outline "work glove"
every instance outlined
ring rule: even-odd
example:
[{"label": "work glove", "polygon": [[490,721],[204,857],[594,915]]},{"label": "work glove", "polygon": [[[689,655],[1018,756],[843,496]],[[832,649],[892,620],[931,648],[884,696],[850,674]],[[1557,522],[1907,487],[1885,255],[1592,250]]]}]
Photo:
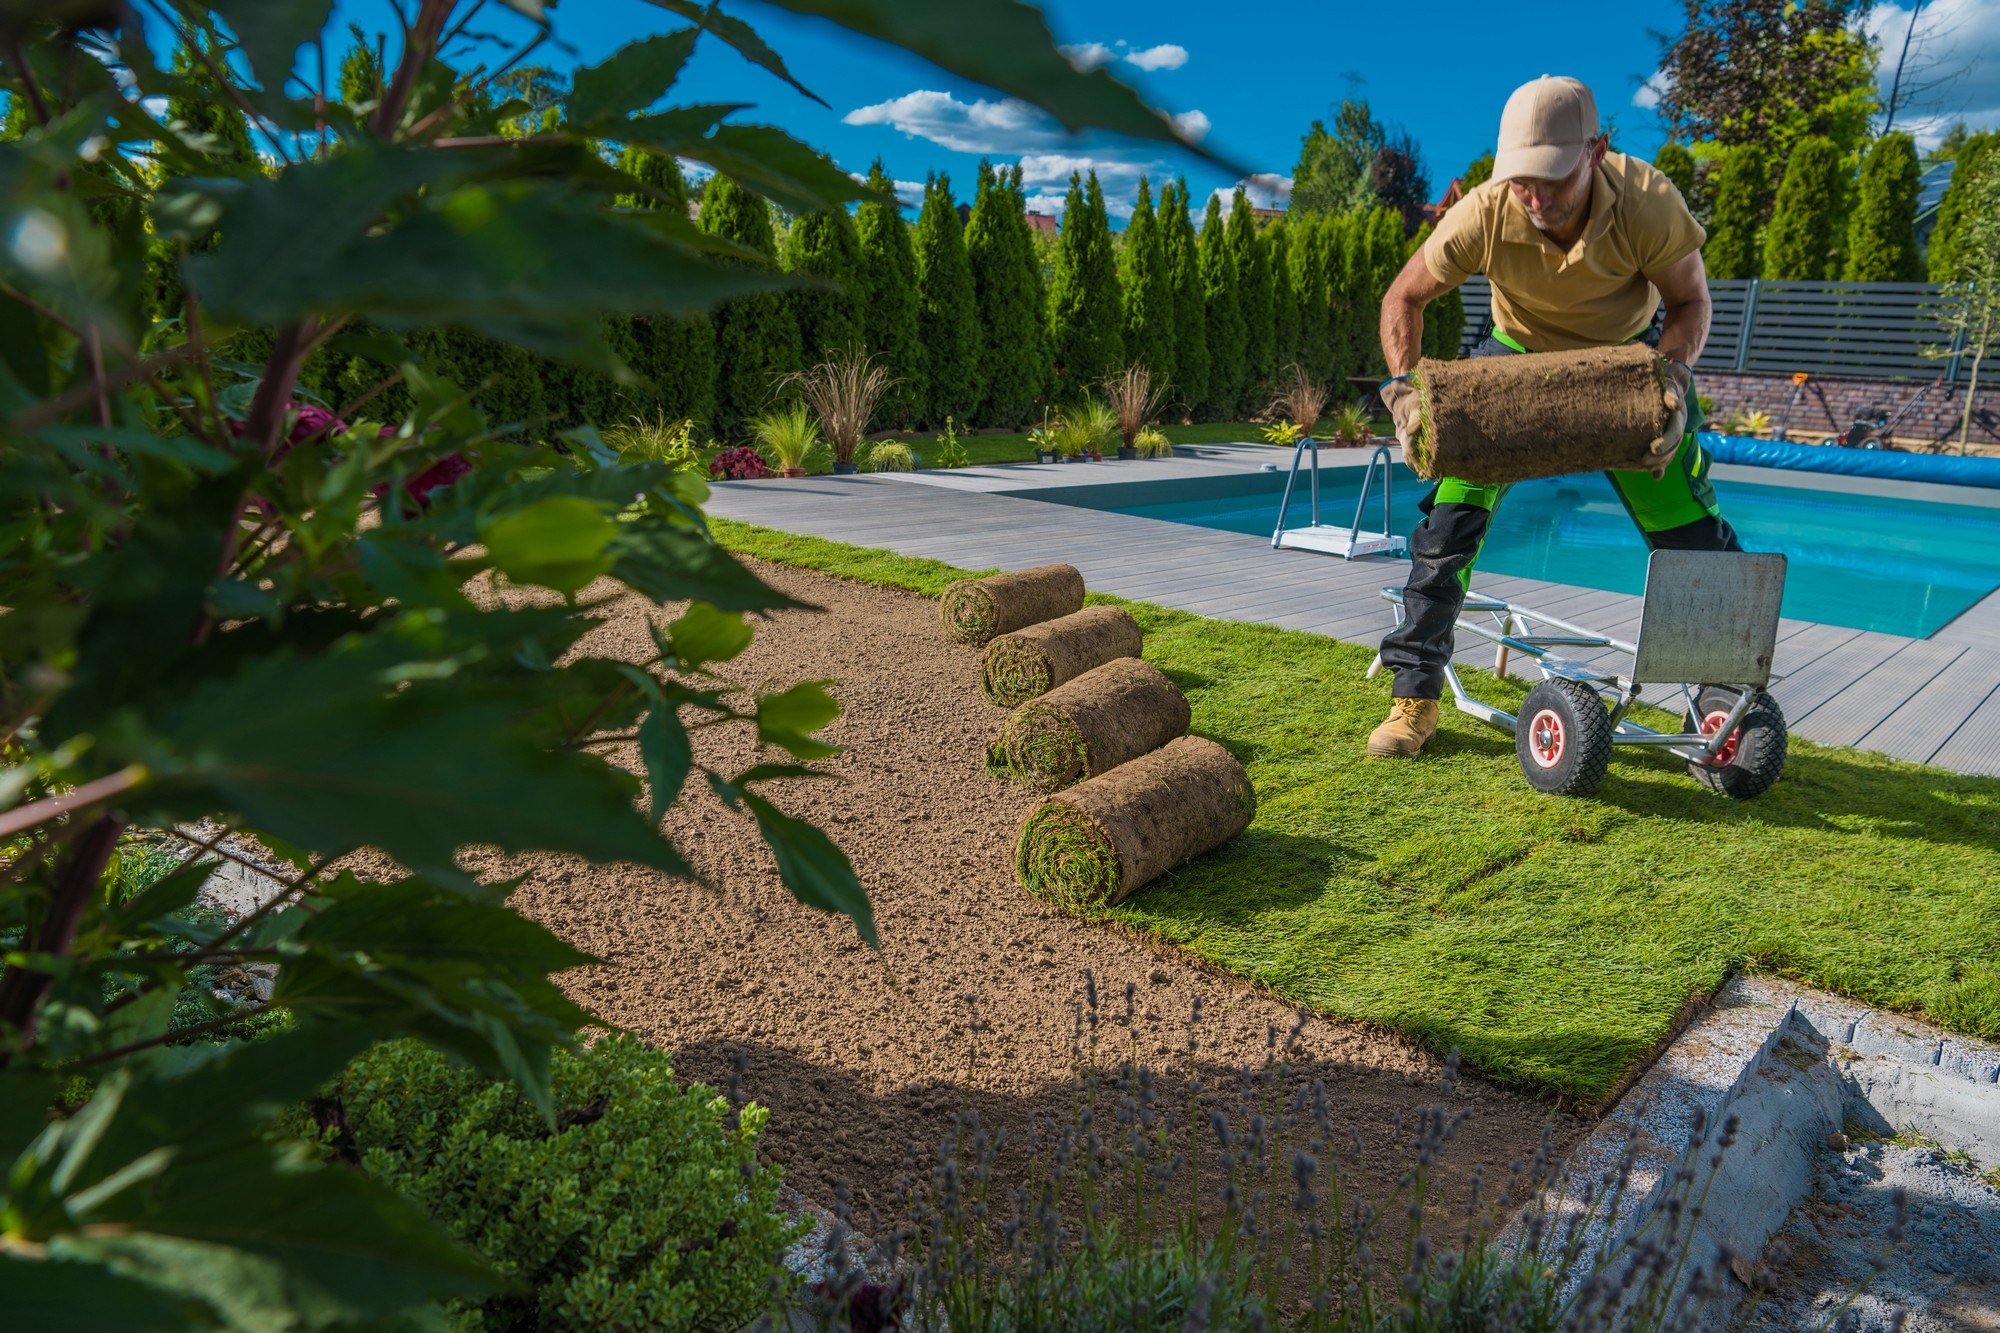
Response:
[{"label": "work glove", "polygon": [[1396,437],[1405,450],[1410,449],[1418,427],[1420,412],[1418,391],[1408,379],[1398,379],[1387,384],[1378,392],[1382,402],[1393,418]]},{"label": "work glove", "polygon": [[1692,379],[1690,369],[1678,362],[1668,362],[1667,375],[1670,387],[1666,395],[1669,414],[1660,438],[1654,449],[1657,461],[1655,472],[1656,477],[1663,474],[1665,468],[1678,449],[1688,427],[1687,396],[1691,388]]}]

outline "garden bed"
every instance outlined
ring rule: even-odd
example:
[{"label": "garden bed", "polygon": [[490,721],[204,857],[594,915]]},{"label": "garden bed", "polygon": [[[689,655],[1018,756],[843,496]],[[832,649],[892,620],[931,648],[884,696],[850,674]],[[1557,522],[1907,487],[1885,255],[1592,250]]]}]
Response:
[{"label": "garden bed", "polygon": [[[1032,1117],[1071,1117],[1073,1058],[1088,971],[1099,989],[1098,1062],[1107,1066],[1132,1053],[1164,1073],[1159,1095],[1185,1104],[1189,1012],[1204,997],[1197,1065],[1211,1096],[1235,1104],[1238,1068],[1263,1065],[1274,1026],[1280,1040],[1295,1018],[1285,1002],[1136,932],[1075,920],[1033,900],[1013,882],[1013,836],[1038,795],[988,772],[985,751],[1005,714],[979,694],[979,651],[944,640],[934,601],[783,565],[758,565],[763,576],[821,610],[778,613],[726,673],[751,686],[830,677],[847,712],[826,734],[849,749],[826,765],[840,781],[797,781],[772,790],[782,808],[823,826],[851,856],[873,903],[883,948],[879,957],[860,943],[850,922],[799,906],[779,883],[770,854],[741,817],[692,784],[668,817],[676,838],[710,888],[552,857],[473,859],[479,870],[526,875],[515,904],[610,964],[574,974],[566,983],[579,1003],[673,1052],[680,1077],[729,1084],[773,1110],[761,1145],[805,1196],[826,1207],[838,1179],[851,1181],[862,1225],[870,1205],[893,1208],[888,1186],[911,1148],[927,1164],[963,1106],[1022,1143]],[[1442,1061],[1406,1038],[1357,1022],[1315,1017],[1300,1032],[1296,1074],[1327,1081],[1337,1121],[1356,1123],[1367,1140],[1378,1195],[1395,1176],[1395,1119],[1435,1100]],[[1534,1097],[1465,1078],[1452,1099],[1474,1112],[1439,1175],[1439,1202],[1462,1198],[1476,1163],[1496,1169],[1535,1150],[1549,1109]],[[647,605],[635,599],[599,632],[594,651],[647,653]],[[753,762],[748,741],[728,729],[699,733],[724,771]],[[1566,1144],[1575,1126],[1563,1119],[1556,1140]]]}]

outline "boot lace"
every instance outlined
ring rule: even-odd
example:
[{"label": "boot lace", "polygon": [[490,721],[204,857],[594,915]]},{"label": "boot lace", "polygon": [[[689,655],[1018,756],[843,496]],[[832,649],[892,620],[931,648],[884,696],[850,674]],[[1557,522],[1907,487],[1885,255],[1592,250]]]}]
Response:
[{"label": "boot lace", "polygon": [[1423,705],[1431,701],[1412,698],[1398,698],[1394,701],[1393,710],[1394,717],[1415,722],[1424,712]]}]

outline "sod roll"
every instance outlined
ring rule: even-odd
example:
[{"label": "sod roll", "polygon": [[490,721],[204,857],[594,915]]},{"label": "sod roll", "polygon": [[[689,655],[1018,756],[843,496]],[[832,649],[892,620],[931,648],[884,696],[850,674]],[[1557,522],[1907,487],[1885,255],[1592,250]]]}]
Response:
[{"label": "sod roll", "polygon": [[1649,347],[1636,343],[1610,348],[1441,361],[1424,359],[1411,378],[1419,396],[1420,420],[1405,461],[1424,479],[1451,477],[1478,484],[1503,483],[1600,470],[1661,471],[1680,443],[1662,434],[1679,397],[1667,372],[1668,363]]},{"label": "sod roll", "polygon": [[1241,764],[1221,746],[1199,737],[1183,737],[1047,800],[1026,819],[1016,848],[1017,876],[1026,890],[1071,910],[1087,912],[1111,906],[1156,877],[1226,843],[1247,827],[1255,812],[1255,794]]},{"label": "sod roll", "polygon": [[1074,613],[1082,608],[1085,592],[1083,577],[1073,566],[1058,564],[952,583],[946,590],[941,601],[941,617],[948,636],[961,644],[983,645],[996,636]]},{"label": "sod roll", "polygon": [[1002,635],[986,644],[981,684],[990,701],[1008,708],[1022,704],[1097,667],[1121,658],[1137,658],[1142,650],[1142,632],[1129,614],[1121,608],[1098,606]]},{"label": "sod roll", "polygon": [[1129,656],[1097,667],[1016,709],[1002,729],[998,749],[1009,770],[1040,787],[1053,790],[1105,772],[1156,749],[1186,732],[1192,717],[1184,694],[1157,667]]}]

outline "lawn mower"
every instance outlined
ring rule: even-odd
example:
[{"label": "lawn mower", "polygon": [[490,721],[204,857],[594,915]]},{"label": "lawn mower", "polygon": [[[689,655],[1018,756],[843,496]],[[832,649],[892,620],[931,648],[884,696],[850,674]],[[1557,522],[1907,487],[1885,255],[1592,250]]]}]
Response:
[{"label": "lawn mower", "polygon": [[[1505,675],[1510,653],[1532,657],[1543,678],[1529,690],[1517,716],[1471,698],[1451,663],[1444,670],[1456,708],[1514,736],[1520,768],[1531,786],[1545,793],[1580,796],[1593,792],[1605,776],[1614,746],[1651,746],[1682,756],[1696,781],[1732,799],[1762,795],[1780,776],[1787,752],[1787,730],[1781,709],[1768,693],[1787,561],[1783,555],[1658,550],[1650,558],[1638,632],[1631,644],[1502,599],[1468,594],[1457,627],[1497,644],[1495,674]],[[1659,733],[1628,717],[1645,685],[1675,684],[1684,700],[1682,731]],[[1383,588],[1380,595],[1395,606],[1398,624],[1404,619],[1402,588]],[[1556,654],[1556,648],[1603,650],[1590,662]],[[1614,670],[1618,654],[1630,658],[1629,671]],[[1379,654],[1366,673],[1371,679],[1383,666]]]}]

